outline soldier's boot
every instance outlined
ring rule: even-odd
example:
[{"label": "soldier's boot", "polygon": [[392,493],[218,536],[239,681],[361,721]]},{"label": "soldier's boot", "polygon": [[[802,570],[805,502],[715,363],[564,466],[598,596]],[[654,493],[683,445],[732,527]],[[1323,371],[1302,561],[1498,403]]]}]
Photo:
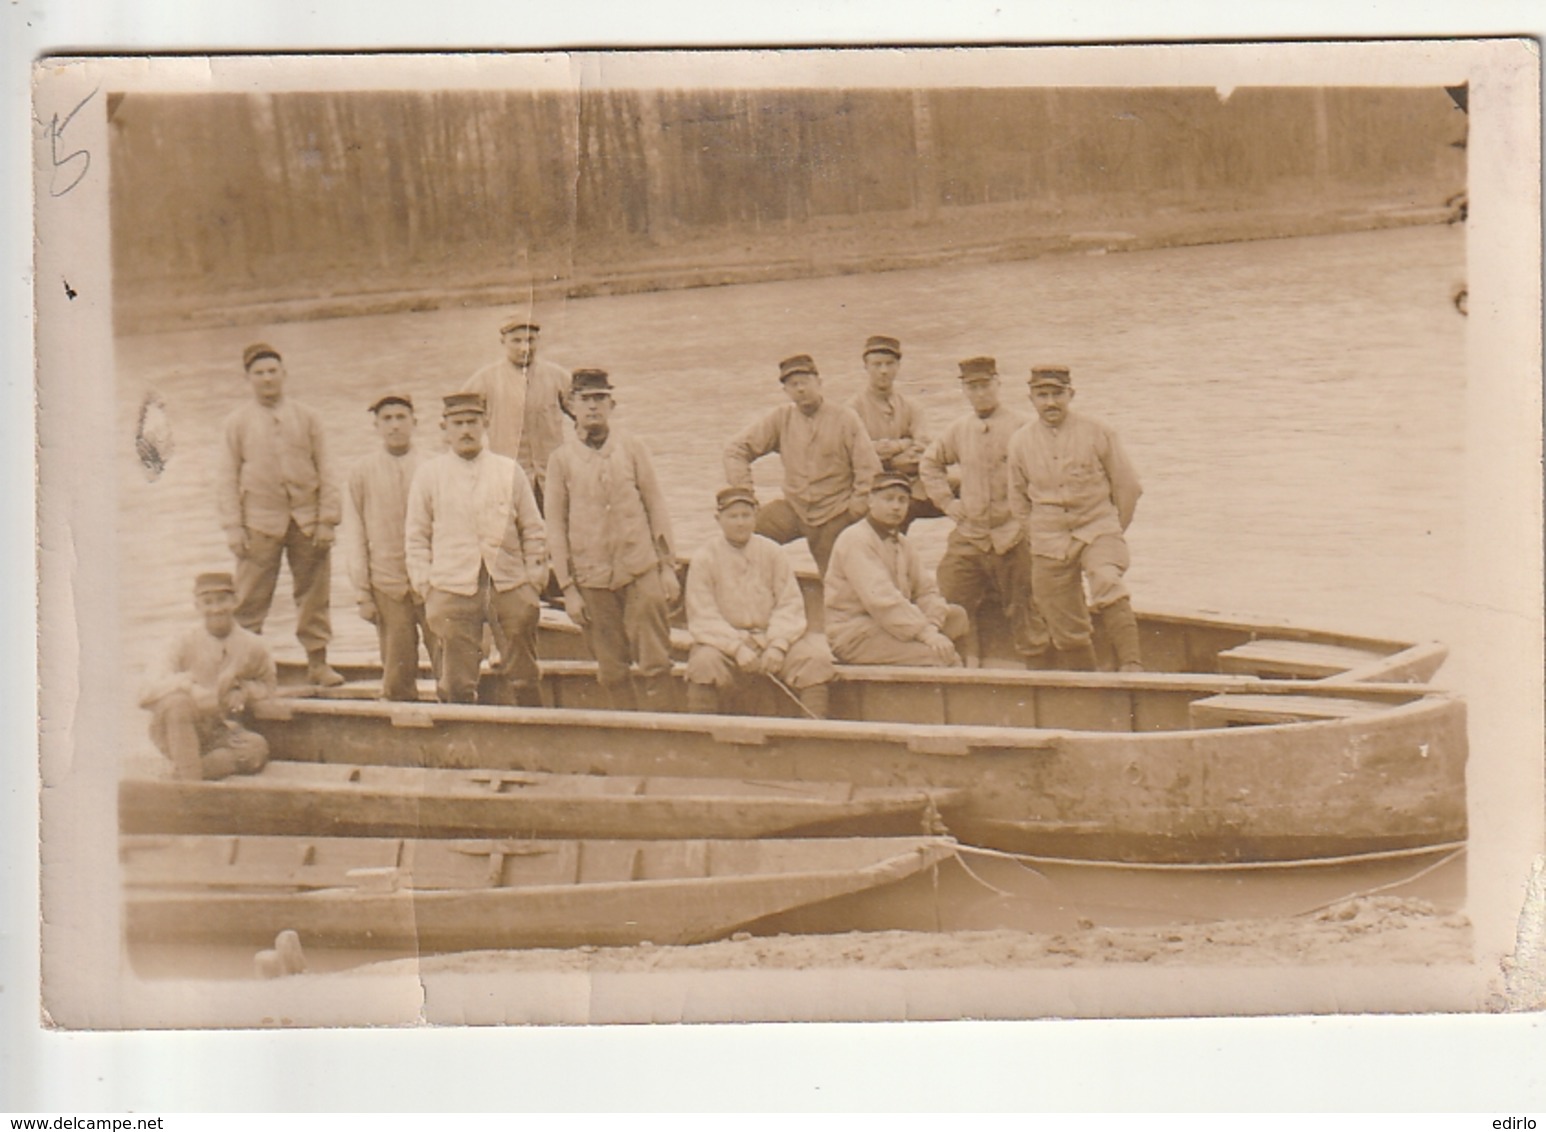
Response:
[{"label": "soldier's boot", "polygon": [[687,709],[690,714],[717,714],[720,710],[720,699],[719,690],[715,685],[690,682],[687,685]]},{"label": "soldier's boot", "polygon": [[1054,650],[1054,665],[1058,670],[1075,671],[1096,671],[1096,659],[1093,646],[1089,641],[1081,645],[1069,648],[1059,648]]},{"label": "soldier's boot", "polygon": [[656,712],[673,712],[677,710],[674,682],[672,676],[668,672],[650,676],[640,676],[638,683],[640,709],[645,711]]},{"label": "soldier's boot", "polygon": [[829,687],[823,683],[800,689],[797,694],[800,703],[811,716],[816,719],[827,719],[829,711]]},{"label": "soldier's boot", "polygon": [[309,684],[319,687],[337,687],[345,682],[344,677],[327,663],[325,648],[307,651],[307,679]]},{"label": "soldier's boot", "polygon": [[1139,634],[1135,615],[1129,599],[1124,597],[1101,610],[1098,615],[1105,633],[1111,640],[1118,670],[1124,672],[1136,672],[1145,670],[1141,661]]},{"label": "soldier's boot", "polygon": [[637,711],[638,707],[633,686],[631,680],[625,677],[622,681],[615,683],[602,683],[603,690],[610,709],[617,711]]}]

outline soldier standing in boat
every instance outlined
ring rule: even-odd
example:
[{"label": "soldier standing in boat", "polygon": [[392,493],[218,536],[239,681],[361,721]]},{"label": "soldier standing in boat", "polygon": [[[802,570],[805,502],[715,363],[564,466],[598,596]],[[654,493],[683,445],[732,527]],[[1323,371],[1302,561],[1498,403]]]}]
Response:
[{"label": "soldier standing in boat", "polygon": [[436,691],[441,702],[476,703],[485,622],[497,627],[500,647],[496,701],[534,707],[542,705],[536,643],[540,591],[548,572],[544,525],[527,476],[516,461],[486,449],[486,406],[481,394],[463,392],[444,397],[442,425],[451,450],[421,463],[410,485],[405,526],[405,552],[409,583],[414,592],[424,595],[428,626],[440,644]]},{"label": "soldier standing in boat", "polygon": [[[634,710],[642,697],[645,710],[671,711],[672,695],[668,606],[680,597],[669,514],[646,447],[640,440],[609,425],[615,402],[608,373],[599,369],[579,369],[574,372],[570,399],[576,411],[576,432],[549,460],[547,513],[554,571],[568,616],[582,629],[588,648],[597,661],[600,682],[614,710]],[[630,665],[638,668],[638,696],[630,678]]]},{"label": "soldier standing in boat", "polygon": [[284,395],[286,372],[280,353],[270,345],[259,343],[246,347],[242,359],[254,398],[227,418],[216,476],[218,510],[236,565],[236,620],[243,628],[260,635],[272,603],[282,556],[289,562],[297,611],[297,637],[307,654],[307,679],[314,685],[329,687],[343,683],[343,678],[327,664],[326,654],[331,635],[330,606],[330,553],[341,514],[339,491],[318,415]]},{"label": "soldier standing in boat", "polygon": [[1029,537],[1032,556],[1032,589],[1056,649],[1058,668],[1093,670],[1097,664],[1092,642],[1092,608],[1113,646],[1120,671],[1142,671],[1137,624],[1123,576],[1131,561],[1124,534],[1131,522],[1142,490],[1136,473],[1113,429],[1096,420],[1070,411],[1074,391],[1068,366],[1037,366],[1031,370],[1030,397],[1038,417],[1015,434],[1009,445],[1010,500]]},{"label": "soldier standing in boat", "polygon": [[[987,607],[1007,614],[1013,647],[1028,668],[1047,668],[1051,638],[1033,599],[1031,552],[1021,523],[1010,506],[1007,455],[1010,438],[1032,418],[1001,404],[1000,380],[993,357],[975,357],[959,362],[961,388],[973,411],[954,420],[926,452],[921,461],[922,478],[935,504],[955,522],[936,576],[943,598],[966,609],[973,624],[965,659],[970,668],[978,663],[983,635],[982,611]],[[946,472],[953,467],[959,470],[959,489],[954,488]]]},{"label": "soldier standing in boat", "polygon": [[870,493],[867,519],[844,530],[837,539],[825,585],[825,629],[834,656],[842,663],[935,666],[961,666],[959,647],[970,631],[965,609],[947,602],[900,528],[906,516],[911,495],[908,478],[897,473],[881,473]]},{"label": "soldier standing in boat", "polygon": [[261,638],[236,623],[237,591],[230,573],[204,573],[195,579],[194,598],[202,623],[178,636],[163,671],[145,687],[139,705],[152,711],[150,735],[157,748],[171,760],[175,778],[187,780],[218,780],[234,774],[255,774],[268,760],[268,742],[239,721],[251,704],[276,694],[275,663]]},{"label": "soldier standing in boat", "polygon": [[904,534],[916,518],[939,517],[943,514],[930,498],[920,478],[920,460],[931,439],[915,402],[894,390],[902,359],[901,342],[894,337],[875,335],[867,339],[862,357],[868,384],[849,404],[865,426],[884,470],[906,475],[911,483],[912,501],[902,528]]},{"label": "soldier standing in boat", "polygon": [[382,396],[369,408],[383,448],[357,463],[350,471],[343,496],[344,521],[341,530],[349,579],[355,590],[360,616],[376,627],[382,662],[382,699],[393,701],[417,701],[417,683],[421,635],[433,664],[438,650],[434,635],[429,630],[423,595],[410,585],[405,551],[405,527],[409,490],[422,459],[412,443],[416,419],[411,396],[393,393]]},{"label": "soldier standing in boat", "polygon": [[569,402],[570,373],[558,364],[536,357],[540,326],[528,316],[517,314],[502,324],[499,333],[505,356],[473,373],[461,390],[482,394],[488,407],[488,447],[495,453],[516,460],[527,474],[540,510],[544,507],[547,464],[567,435],[567,417],[573,416]]},{"label": "soldier standing in boat", "polygon": [[826,574],[835,541],[842,530],[864,517],[872,481],[882,468],[862,421],[852,409],[824,401],[819,373],[810,355],[797,355],[781,361],[779,379],[790,403],[774,410],[732,440],[723,454],[726,479],[731,486],[753,487],[752,462],[769,453],[779,452],[784,468],[783,496],[759,510],[756,532],[782,545],[804,537],[820,573]]},{"label": "soldier standing in boat", "polygon": [[693,643],[687,666],[688,711],[710,713],[721,711],[722,698],[750,679],[763,675],[777,682],[813,718],[825,718],[828,712],[828,685],[836,676],[826,638],[809,629],[799,585],[786,555],[772,541],[754,533],[759,503],[750,487],[726,487],[716,495],[717,521],[722,533],[702,545],[692,557],[686,584],[686,614]]}]

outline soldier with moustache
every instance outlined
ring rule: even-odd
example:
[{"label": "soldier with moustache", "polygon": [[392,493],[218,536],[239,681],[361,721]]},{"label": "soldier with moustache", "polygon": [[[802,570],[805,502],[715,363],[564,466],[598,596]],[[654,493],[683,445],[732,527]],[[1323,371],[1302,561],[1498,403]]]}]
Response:
[{"label": "soldier with moustache", "polygon": [[1070,410],[1074,392],[1068,366],[1033,367],[1028,391],[1037,416],[1011,438],[1008,456],[1011,506],[1029,535],[1032,558],[1032,587],[1056,651],[1058,668],[1094,670],[1092,608],[1113,646],[1119,671],[1142,671],[1137,622],[1123,577],[1131,561],[1125,537],[1143,488],[1115,432],[1104,423]]},{"label": "soldier with moustache", "polygon": [[542,706],[536,651],[539,593],[548,573],[544,524],[524,470],[513,460],[486,449],[486,403],[479,393],[456,393],[443,398],[442,428],[450,450],[422,463],[410,485],[405,526],[405,549],[409,586],[424,597],[429,629],[440,642],[436,692],[443,703],[472,703],[478,700],[483,628],[487,622],[495,626],[500,644],[495,701],[529,707]]}]

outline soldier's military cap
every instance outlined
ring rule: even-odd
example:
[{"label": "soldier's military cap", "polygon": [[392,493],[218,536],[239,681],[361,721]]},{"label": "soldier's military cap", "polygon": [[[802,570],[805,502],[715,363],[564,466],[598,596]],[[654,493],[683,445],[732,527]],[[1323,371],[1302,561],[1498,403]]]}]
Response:
[{"label": "soldier's military cap", "polygon": [[959,379],[963,381],[984,380],[997,376],[996,361],[993,357],[985,356],[979,356],[959,361]]},{"label": "soldier's military cap", "polygon": [[414,405],[410,396],[406,394],[390,393],[381,397],[370,406],[368,412],[379,413],[382,408],[391,404],[397,404],[405,406],[410,412],[414,412]]},{"label": "soldier's military cap", "polygon": [[458,392],[443,397],[443,418],[458,414],[474,413],[486,416],[487,408],[484,394],[474,392]]},{"label": "soldier's military cap", "polygon": [[535,333],[540,331],[540,326],[527,315],[519,314],[512,316],[500,326],[499,331],[501,335],[519,329],[526,329]]},{"label": "soldier's military cap", "polygon": [[745,503],[754,507],[758,506],[757,496],[752,488],[736,486],[723,488],[716,493],[716,506],[718,511],[722,511],[735,503]]},{"label": "soldier's military cap", "polygon": [[1060,365],[1047,365],[1032,367],[1029,383],[1031,387],[1042,386],[1052,386],[1067,388],[1071,386],[1071,373],[1069,367]]},{"label": "soldier's military cap", "polygon": [[875,335],[867,339],[863,353],[866,357],[872,353],[885,353],[900,359],[902,355],[900,341],[894,337]]},{"label": "soldier's military cap", "polygon": [[610,392],[615,388],[611,385],[607,371],[593,368],[574,370],[571,379],[571,394],[580,395],[590,392]]},{"label": "soldier's military cap", "polygon": [[787,358],[780,362],[780,368],[779,379],[781,383],[787,381],[790,377],[802,374],[813,376],[819,376],[815,363],[809,355],[802,354]]},{"label": "soldier's military cap", "polygon": [[208,572],[197,575],[194,586],[194,592],[196,596],[212,593],[224,592],[234,594],[235,586],[232,574],[224,572]]},{"label": "soldier's military cap", "polygon": [[911,492],[911,482],[907,476],[893,472],[883,472],[874,478],[871,488],[872,494],[886,488],[897,487]]},{"label": "soldier's military cap", "polygon": [[282,363],[282,357],[276,349],[267,343],[255,343],[246,347],[243,352],[243,363],[245,369],[249,369],[259,358],[270,357]]}]

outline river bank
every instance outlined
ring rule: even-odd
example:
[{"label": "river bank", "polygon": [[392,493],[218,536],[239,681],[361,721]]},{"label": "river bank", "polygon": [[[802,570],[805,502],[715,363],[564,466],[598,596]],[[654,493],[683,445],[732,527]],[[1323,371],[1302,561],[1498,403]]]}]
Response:
[{"label": "river bank", "polygon": [[568,248],[565,255],[528,260],[519,280],[502,268],[470,269],[477,255],[447,254],[440,261],[340,272],[336,281],[306,295],[294,280],[280,284],[211,277],[118,289],[114,319],[120,335],[481,307],[949,266],[1010,262],[1062,255],[1088,255],[1346,233],[1454,222],[1457,214],[1451,205],[1390,192],[1341,193],[1332,199],[1307,187],[1303,193],[1279,192],[1272,199],[1133,200],[1128,207],[1069,205],[1051,210],[1023,203],[955,207],[932,217],[905,211],[695,233],[667,241],[611,241],[604,247]]}]

